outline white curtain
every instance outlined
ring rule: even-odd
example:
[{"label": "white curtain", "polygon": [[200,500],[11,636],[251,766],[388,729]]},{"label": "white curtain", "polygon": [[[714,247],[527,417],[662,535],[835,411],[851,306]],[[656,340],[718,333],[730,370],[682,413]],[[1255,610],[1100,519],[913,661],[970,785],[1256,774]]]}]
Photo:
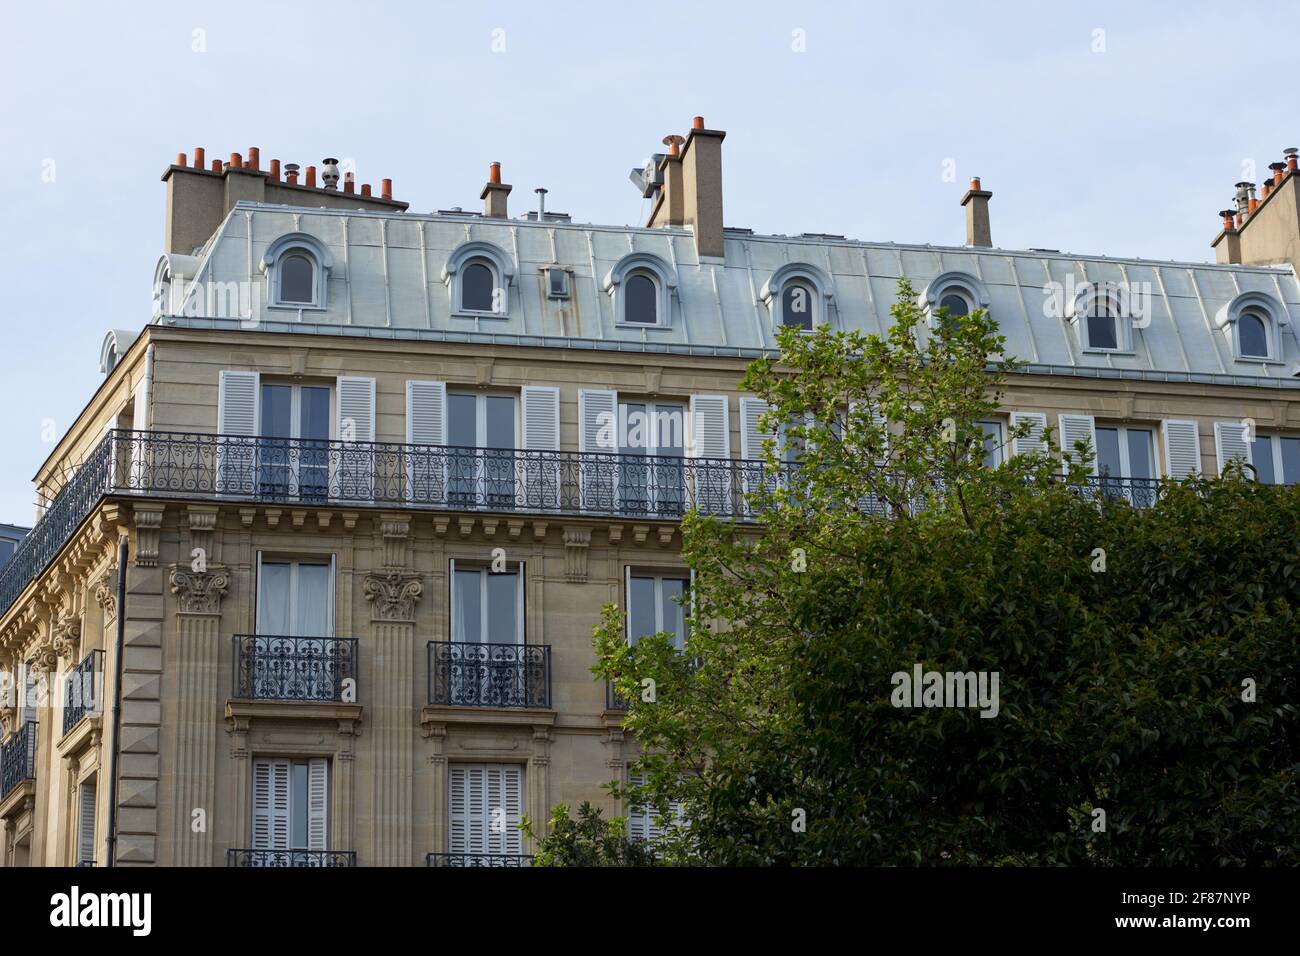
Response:
[{"label": "white curtain", "polygon": [[291,633],[297,636],[329,636],[329,592],[330,570],[328,565],[301,564],[298,568],[298,582],[296,600],[295,628]]},{"label": "white curtain", "polygon": [[258,604],[258,633],[265,635],[287,635],[291,633],[289,613],[290,605],[290,580],[291,566],[287,563],[275,563],[263,562],[260,569]]}]

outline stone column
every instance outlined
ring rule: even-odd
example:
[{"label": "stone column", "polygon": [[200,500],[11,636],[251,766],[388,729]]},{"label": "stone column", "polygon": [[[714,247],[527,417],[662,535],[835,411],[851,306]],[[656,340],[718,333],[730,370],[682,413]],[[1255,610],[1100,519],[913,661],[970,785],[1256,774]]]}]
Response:
[{"label": "stone column", "polygon": [[[172,865],[180,866],[214,866],[212,825],[216,812],[216,757],[222,713],[223,684],[219,667],[221,602],[231,579],[226,567],[196,562],[188,566],[170,565],[168,586],[177,599],[172,671],[176,676],[177,725],[174,734],[175,793]],[[203,825],[195,830],[196,817]]]}]

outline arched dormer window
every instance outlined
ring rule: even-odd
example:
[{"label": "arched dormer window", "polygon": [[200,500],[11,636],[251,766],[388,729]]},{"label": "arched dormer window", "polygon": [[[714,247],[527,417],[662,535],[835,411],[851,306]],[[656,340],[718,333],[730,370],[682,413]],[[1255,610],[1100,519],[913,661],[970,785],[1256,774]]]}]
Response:
[{"label": "arched dormer window", "polygon": [[604,278],[603,287],[613,300],[616,326],[666,329],[671,327],[671,298],[676,289],[676,273],[665,261],[652,254],[637,252],[621,258]]},{"label": "arched dormer window", "polygon": [[102,343],[99,369],[106,376],[110,374],[138,336],[138,332],[117,329],[108,331]]},{"label": "arched dormer window", "polygon": [[451,315],[476,318],[485,317],[506,318],[509,312],[509,290],[514,274],[513,261],[505,252],[494,244],[483,241],[464,242],[451,252],[442,272],[442,277],[449,290]]},{"label": "arched dormer window", "polygon": [[155,268],[153,284],[153,315],[155,319],[166,316],[178,315],[182,312],[186,294],[186,283],[196,277],[199,267],[198,257],[176,254],[163,254],[159,259]]},{"label": "arched dormer window", "polygon": [[267,295],[269,308],[322,310],[326,308],[327,279],[332,266],[332,258],[326,246],[314,236],[300,232],[283,235],[270,244],[261,259],[260,268],[267,278]]},{"label": "arched dormer window", "polygon": [[822,270],[808,263],[789,263],[779,269],[769,278],[760,291],[760,298],[768,307],[774,327],[793,326],[808,332],[827,322],[832,295],[830,280]]},{"label": "arched dormer window", "polygon": [[941,318],[945,316],[950,323],[979,310],[989,308],[989,298],[987,290],[983,283],[973,275],[957,271],[948,271],[937,276],[928,283],[918,296],[918,303],[925,312],[931,329],[937,329]]},{"label": "arched dormer window", "polygon": [[1238,360],[1252,362],[1282,362],[1281,327],[1288,324],[1289,316],[1284,306],[1274,297],[1262,292],[1251,291],[1239,294],[1219,310],[1216,316],[1217,323],[1225,335],[1233,356]]},{"label": "arched dormer window", "polygon": [[1081,348],[1086,352],[1104,352],[1131,353],[1133,349],[1133,334],[1134,322],[1139,316],[1135,305],[1125,288],[1114,283],[1082,283],[1069,306],[1068,319],[1076,328]]}]

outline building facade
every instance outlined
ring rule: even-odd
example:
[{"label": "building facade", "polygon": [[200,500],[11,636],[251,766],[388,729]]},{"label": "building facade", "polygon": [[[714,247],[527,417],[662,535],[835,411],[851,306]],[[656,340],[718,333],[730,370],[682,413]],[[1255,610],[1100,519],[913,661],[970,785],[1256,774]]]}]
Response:
[{"label": "building facade", "polygon": [[[1300,227],[1264,226],[1243,260],[1251,219],[1297,208],[1295,153],[1270,185],[1269,207],[1251,199],[1215,241],[1221,263],[1178,263],[993,248],[988,193],[976,179],[963,199],[969,245],[952,248],[852,241],[834,235],[766,236],[723,226],[722,132],[696,124],[633,176],[654,209],[645,228],[593,226],[544,209],[513,219],[496,163],[482,192],[483,212],[411,213],[385,182],[378,197],[327,162],[305,170],[232,153],[229,163],[182,155],[167,171],[166,246],[155,273],[155,314],[138,329],[109,331],[100,353],[102,384],[34,479],[45,508],[0,575],[0,667],[4,672],[0,860],[11,865],[147,865],[521,865],[532,851],[515,826],[524,814],[543,822],[554,804],[592,801],[648,837],[655,821],[610,799],[600,785],[624,776],[637,744],[622,732],[620,704],[593,675],[592,628],[606,603],[628,611],[630,634],[684,630],[678,599],[691,577],[680,555],[680,515],[691,506],[751,526],[743,492],[759,473],[761,402],[738,391],[747,362],[772,350],[782,323],[884,332],[900,275],[910,277],[931,316],[988,308],[1023,367],[1005,387],[1000,415],[986,423],[988,462],[1038,447],[1046,430],[1097,449],[1096,488],[1145,506],[1162,478],[1217,473],[1236,456],[1265,481],[1300,481],[1300,291],[1293,258]],[[1008,426],[1027,417],[1036,431],[1009,448]],[[123,703],[115,749],[110,702],[117,686]],[[120,536],[130,541],[126,567],[116,567]],[[121,674],[113,662],[118,629],[124,638]]]}]

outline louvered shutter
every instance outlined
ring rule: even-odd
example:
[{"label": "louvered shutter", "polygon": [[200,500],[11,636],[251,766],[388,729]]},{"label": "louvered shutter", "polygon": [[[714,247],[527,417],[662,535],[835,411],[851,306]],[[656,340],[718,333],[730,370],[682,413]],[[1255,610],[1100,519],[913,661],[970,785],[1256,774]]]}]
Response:
[{"label": "louvered shutter", "polygon": [[[760,488],[765,476],[766,466],[764,441],[772,435],[770,431],[760,431],[759,420],[769,409],[768,402],[752,397],[741,397],[739,401],[742,469],[742,490],[747,495],[752,494]],[[745,514],[752,514],[755,509],[746,501],[743,509]]]},{"label": "louvered shutter", "polygon": [[96,783],[90,779],[78,787],[78,819],[77,860],[78,864],[90,864],[95,862],[96,842],[95,838],[96,816]]},{"label": "louvered shutter", "polygon": [[[653,842],[661,838],[665,833],[664,819],[650,806],[641,805],[628,808],[628,831],[630,839]],[[668,807],[669,818],[679,824],[684,824],[686,819],[683,805],[678,801],[670,801]],[[629,779],[634,786],[645,786],[645,777],[640,774],[632,774]]]},{"label": "louvered shutter", "polygon": [[238,370],[221,370],[219,377],[218,414],[217,431],[221,437],[217,439],[216,482],[218,492],[241,495],[253,495],[257,445],[256,439],[260,424],[259,407],[260,377],[258,372]]},{"label": "louvered shutter", "polygon": [[142,377],[136,387],[134,395],[132,425],[131,477],[128,486],[135,491],[145,491],[153,486],[149,469],[148,454],[149,444],[147,435],[142,434],[148,430],[149,414],[149,392],[147,379]]},{"label": "louvered shutter", "polygon": [[584,389],[579,391],[579,451],[584,453],[580,471],[581,499],[583,510],[591,511],[612,512],[616,510],[616,494],[619,466],[617,458],[602,457],[616,454],[618,450],[618,409],[617,392],[610,390],[592,390]]},{"label": "louvered shutter", "polygon": [[252,849],[289,850],[290,824],[290,762],[283,759],[259,759],[254,762],[253,780]]},{"label": "louvered shutter", "polygon": [[1199,427],[1197,421],[1179,420],[1165,420],[1162,424],[1167,475],[1176,481],[1200,472],[1201,466],[1199,435]]},{"label": "louvered shutter", "polygon": [[449,770],[449,828],[448,853],[468,853],[469,840],[468,833],[468,802],[469,768],[453,766]]},{"label": "louvered shutter", "polygon": [[728,399],[723,395],[693,395],[690,399],[690,423],[687,452],[690,457],[709,460],[690,465],[692,501],[702,513],[725,515],[732,514],[733,490]]},{"label": "louvered shutter", "polygon": [[[1251,444],[1247,439],[1248,433],[1247,425],[1239,421],[1216,421],[1214,425],[1216,450],[1219,472],[1221,476],[1229,462],[1237,458],[1247,464],[1253,464]],[[1246,474],[1250,474],[1248,469]]]},{"label": "louvered shutter", "polygon": [[[1092,457],[1090,472],[1094,475],[1098,474],[1096,435],[1094,418],[1088,415],[1060,414],[1059,419],[1062,452],[1077,458],[1075,444],[1081,442],[1086,445]],[[1068,467],[1063,458],[1062,467],[1063,473],[1068,473]]]},{"label": "louvered shutter", "polygon": [[485,820],[486,844],[480,852],[495,854],[520,854],[522,848],[520,825],[522,814],[522,781],[521,768],[509,765],[480,767],[485,779]]},{"label": "louvered shutter", "polygon": [[446,440],[447,396],[445,382],[408,380],[407,384],[406,407],[407,418],[406,439],[408,445],[406,466],[407,488],[407,500],[424,504],[437,504],[445,502],[447,460],[445,448]]},{"label": "louvered shutter", "polygon": [[317,851],[329,850],[328,820],[329,816],[329,761],[324,758],[314,758],[309,761],[308,808],[308,824],[307,828],[309,845],[307,849]]},{"label": "louvered shutter", "polygon": [[557,387],[525,385],[521,390],[523,447],[526,451],[537,453],[524,455],[523,467],[519,472],[519,498],[527,508],[538,510],[556,510],[561,505],[559,452],[560,444],[560,393]]},{"label": "louvered shutter", "polygon": [[337,436],[341,444],[337,464],[337,481],[334,485],[344,500],[356,502],[372,501],[375,496],[375,460],[373,443],[375,439],[375,379],[366,377],[339,376],[337,380],[336,398],[337,414]]},{"label": "louvered shutter", "polygon": [[1017,455],[1026,454],[1044,454],[1047,449],[1046,433],[1047,429],[1047,417],[1044,413],[1012,412],[1010,417],[1012,428],[1016,429],[1021,423],[1027,421],[1031,423],[1032,429],[1027,435],[1016,437],[1013,441],[1013,453]]}]

